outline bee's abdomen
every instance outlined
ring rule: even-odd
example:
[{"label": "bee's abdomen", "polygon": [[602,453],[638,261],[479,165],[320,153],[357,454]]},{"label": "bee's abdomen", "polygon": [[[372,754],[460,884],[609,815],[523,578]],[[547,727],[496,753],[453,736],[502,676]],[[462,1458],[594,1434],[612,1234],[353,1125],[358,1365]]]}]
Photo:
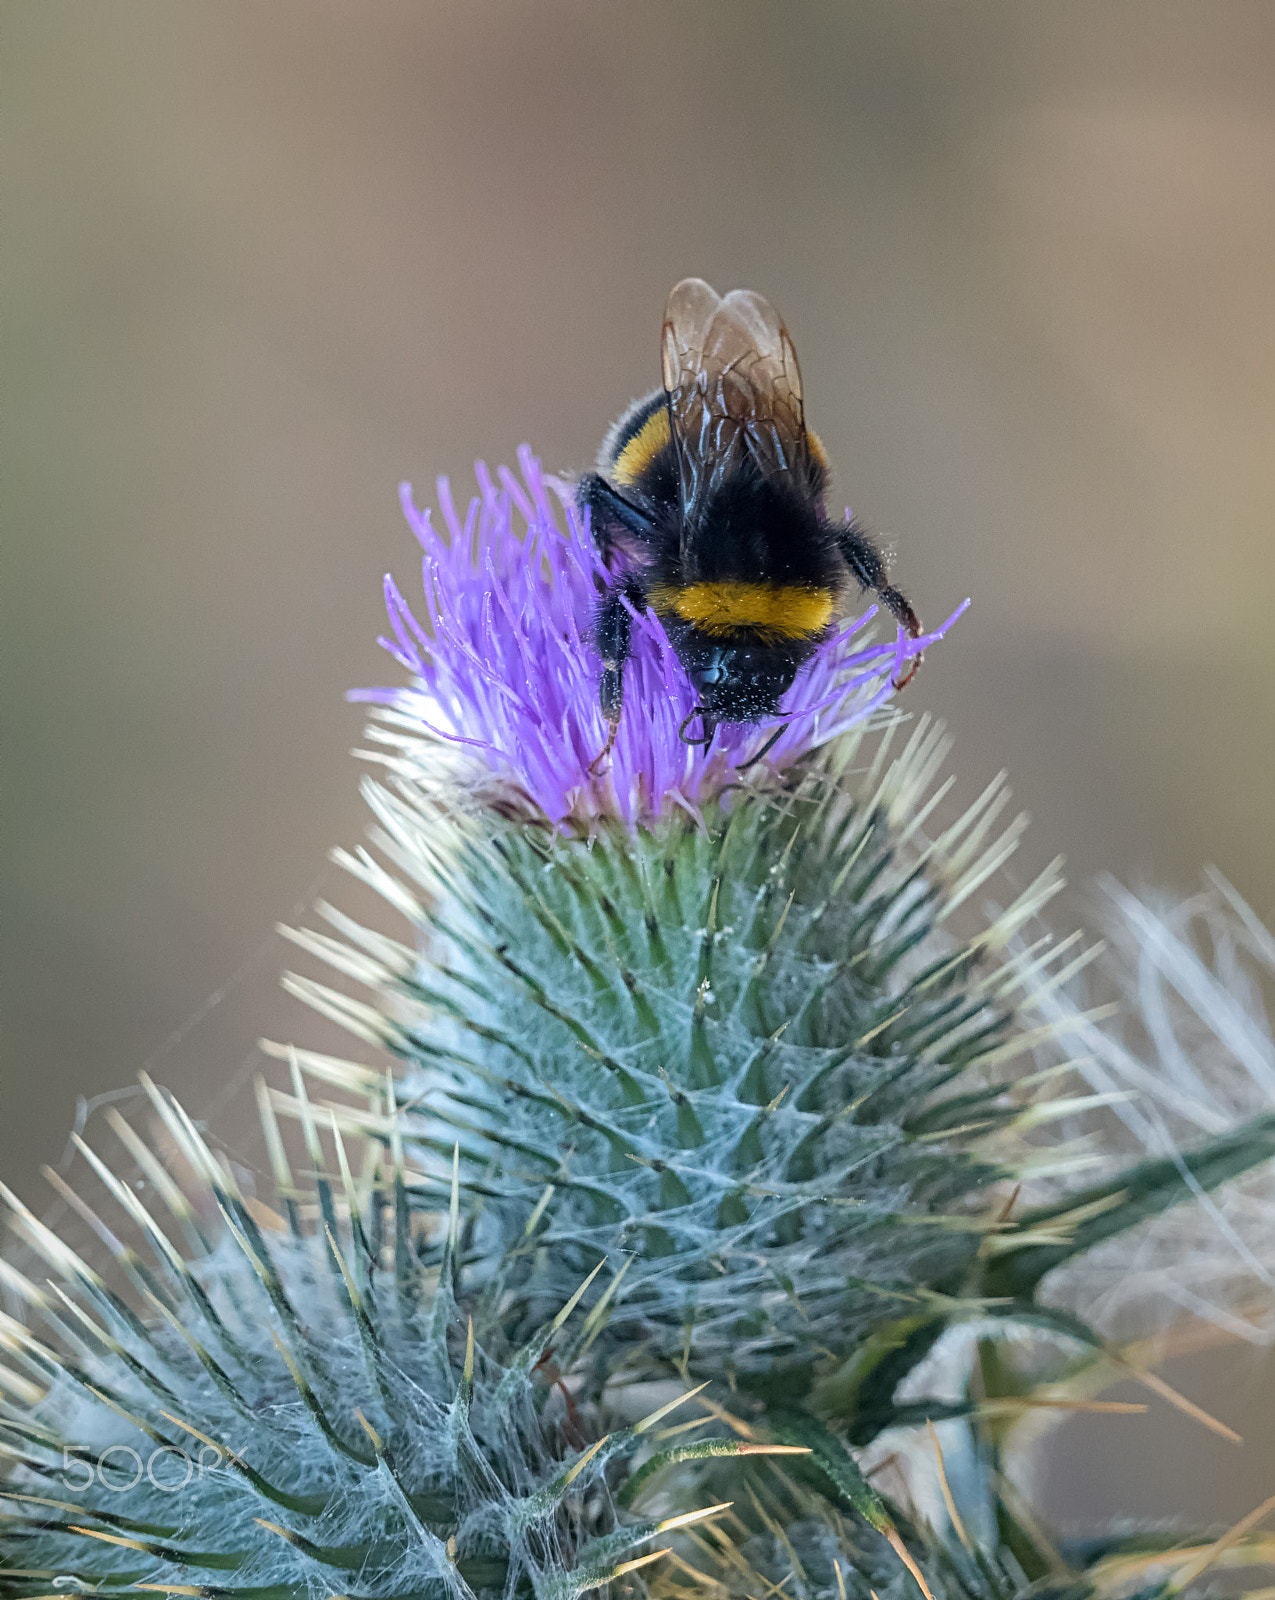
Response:
[{"label": "bee's abdomen", "polygon": [[711,637],[724,637],[749,632],[769,641],[809,640],[823,633],[834,615],[834,590],[811,584],[788,585],[736,580],[725,580],[684,585],[655,585],[650,590],[650,601],[659,615],[673,615]]}]

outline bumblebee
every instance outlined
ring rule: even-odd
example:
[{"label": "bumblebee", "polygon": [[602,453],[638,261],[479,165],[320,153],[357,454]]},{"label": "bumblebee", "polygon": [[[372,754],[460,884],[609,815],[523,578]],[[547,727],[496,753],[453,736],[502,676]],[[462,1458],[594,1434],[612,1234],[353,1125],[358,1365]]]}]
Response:
[{"label": "bumblebee", "polygon": [[[719,723],[752,723],[774,716],[801,667],[833,631],[849,580],[871,589],[913,638],[922,628],[905,595],[887,582],[884,560],[868,534],[852,521],[833,522],[823,508],[830,467],[820,440],[806,427],[797,355],[783,321],[761,295],[740,289],[721,297],[703,279],[687,278],[669,296],[662,331],[662,388],[633,403],[606,434],[595,471],[580,478],[576,494],[612,576],[601,596],[592,637],[603,659],[599,703],[610,730],[595,771],[614,745],[622,708],[624,666],[630,653],[632,611],[654,610],[696,690],[697,704],[678,730],[684,742],[709,746]],[[701,733],[687,733],[697,716]]]}]

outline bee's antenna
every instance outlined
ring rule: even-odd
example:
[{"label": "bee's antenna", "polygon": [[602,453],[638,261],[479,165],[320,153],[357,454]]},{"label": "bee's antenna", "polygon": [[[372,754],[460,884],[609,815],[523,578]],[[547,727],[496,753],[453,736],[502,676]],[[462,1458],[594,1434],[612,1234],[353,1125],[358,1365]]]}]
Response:
[{"label": "bee's antenna", "polygon": [[[689,745],[709,745],[713,738],[717,722],[709,717],[709,709],[698,703],[682,721],[678,730],[678,736],[681,741]],[[704,734],[698,738],[688,738],[686,731],[690,723],[697,715],[703,718]]]},{"label": "bee's antenna", "polygon": [[779,725],[769,738],[756,753],[746,761],[736,765],[735,771],[743,771],[760,761],[773,747],[790,724],[786,721]]}]

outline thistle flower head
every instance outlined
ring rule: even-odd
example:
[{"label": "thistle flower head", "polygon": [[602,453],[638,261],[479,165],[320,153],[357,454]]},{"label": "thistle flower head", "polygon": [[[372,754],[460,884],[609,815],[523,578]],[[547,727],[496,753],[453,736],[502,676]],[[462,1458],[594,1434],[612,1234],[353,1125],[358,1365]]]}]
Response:
[{"label": "thistle flower head", "polygon": [[[366,850],[339,858],[412,924],[411,945],[320,904],[331,933],[291,935],[374,1001],[290,974],[290,992],[401,1062],[402,1075],[284,1045],[292,1093],[257,1087],[279,1214],[262,1205],[179,1106],[143,1077],[156,1149],[112,1107],[106,1117],[133,1164],[118,1171],[77,1135],[97,1207],[53,1174],[60,1195],[113,1258],[106,1277],[0,1184],[29,1272],[0,1259],[0,1597],[27,1600],[55,1591],[450,1600],[579,1600],[584,1594],[923,1600],[1156,1600],[1166,1589],[1147,1574],[1167,1545],[1104,1539],[1066,1565],[1002,1494],[1004,1419],[1032,1410],[1036,1378],[1005,1357],[1022,1327],[1066,1347],[1062,1379],[1085,1385],[1110,1348],[1078,1315],[1037,1292],[1046,1277],[1140,1225],[1161,1296],[1182,1276],[1179,1240],[1158,1217],[1268,1163],[1275,1146],[1270,1035],[1236,952],[1270,971],[1272,939],[1231,895],[1206,963],[1183,934],[1126,905],[1162,1086],[1110,1035],[1006,1089],[1004,1063],[1097,1032],[1062,989],[1087,958],[1025,932],[1059,885],[1052,865],[989,922],[959,928],[1019,839],[1001,779],[932,835],[945,737],[920,719],[907,741],[863,736],[911,657],[942,634],[872,645],[862,616],[821,647],[789,692],[779,728],[727,726],[706,751],[678,738],[695,695],[657,618],[636,614],[624,719],[607,769],[590,622],[607,571],[568,492],[522,451],[522,476],[486,474],[463,522],[441,480],[442,535],[404,492],[405,511],[425,551],[425,627],[387,578],[392,653],[415,684],[372,691],[398,783],[366,787],[387,869]],[[1042,1206],[1018,1200],[1021,1178],[1077,1171],[1074,1151],[1030,1148],[1029,1129],[1114,1103],[1142,1158]],[[1207,1213],[1265,1287],[1271,1280],[1265,1178]],[[926,1426],[939,1497],[906,1472],[901,1506],[857,1457]],[[1049,1100],[1048,1083],[1087,1064],[1096,1095]],[[737,777],[764,742],[782,784]],[[1102,1323],[1112,1309],[1093,1284],[1071,1301]],[[1229,1063],[1224,1103],[1196,1059]],[[450,794],[427,781],[438,753],[449,761]],[[1198,1302],[1217,1285],[1195,1271],[1187,1286]],[[479,803],[457,819],[458,781]],[[1196,1578],[1231,1535],[1185,1569]]]},{"label": "thistle flower head", "polygon": [[[592,771],[608,732],[597,702],[601,662],[589,639],[599,591],[610,575],[566,484],[543,473],[525,446],[519,453],[521,479],[502,467],[499,489],[481,462],[476,469],[480,491],[461,518],[445,478],[437,482],[445,536],[413,502],[410,485],[401,486],[403,510],[424,551],[423,581],[428,630],[415,616],[391,576],[384,580],[392,636],[380,642],[416,679],[415,686],[361,690],[351,697],[387,705],[434,748],[450,746],[470,782],[494,784],[557,824],[617,816],[630,826],[679,807],[696,813],[703,802],[736,781],[735,771],[774,736],[777,725],[722,725],[709,749],[685,744],[677,732],[696,704],[696,694],[656,616],[634,614],[634,649],[626,670],[626,707],[612,755],[601,771]],[[873,643],[865,631],[877,609],[874,605],[847,623],[821,647],[788,693],[768,760],[780,769],[885,707],[906,667],[954,621],[923,637]]]}]

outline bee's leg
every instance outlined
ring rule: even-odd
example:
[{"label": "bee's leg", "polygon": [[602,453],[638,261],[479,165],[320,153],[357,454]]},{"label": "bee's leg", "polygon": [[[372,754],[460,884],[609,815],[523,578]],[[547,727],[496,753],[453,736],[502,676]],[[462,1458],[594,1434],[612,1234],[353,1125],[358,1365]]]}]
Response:
[{"label": "bee's leg", "polygon": [[[922,633],[922,626],[911,605],[901,591],[887,583],[885,561],[867,534],[851,521],[839,527],[837,533],[840,550],[852,574],[863,587],[874,589],[884,605],[914,639]],[[905,687],[915,675],[924,656],[919,655],[914,658],[906,675],[895,683],[896,690]]]},{"label": "bee's leg", "polygon": [[[702,746],[707,750],[712,743],[719,720],[698,703],[682,720],[678,730],[678,737],[683,743],[693,746]],[[696,738],[689,737],[686,731],[697,715],[701,718],[702,735]]]},{"label": "bee's leg", "polygon": [[736,764],[735,771],[743,771],[761,761],[787,730],[788,722],[782,722],[755,754],[744,762]]},{"label": "bee's leg", "polygon": [[623,693],[623,669],[630,653],[632,617],[630,607],[640,610],[645,608],[644,598],[635,580],[628,574],[616,580],[606,592],[594,621],[593,641],[603,661],[599,695],[601,711],[609,726],[606,744],[589,768],[590,775],[597,775],[614,746],[621,716]]},{"label": "bee's leg", "polygon": [[577,501],[581,509],[590,511],[592,536],[605,560],[609,561],[617,548],[617,542],[626,536],[643,543],[650,539],[653,529],[651,520],[641,509],[627,500],[602,477],[596,473],[584,474],[577,484]]}]

